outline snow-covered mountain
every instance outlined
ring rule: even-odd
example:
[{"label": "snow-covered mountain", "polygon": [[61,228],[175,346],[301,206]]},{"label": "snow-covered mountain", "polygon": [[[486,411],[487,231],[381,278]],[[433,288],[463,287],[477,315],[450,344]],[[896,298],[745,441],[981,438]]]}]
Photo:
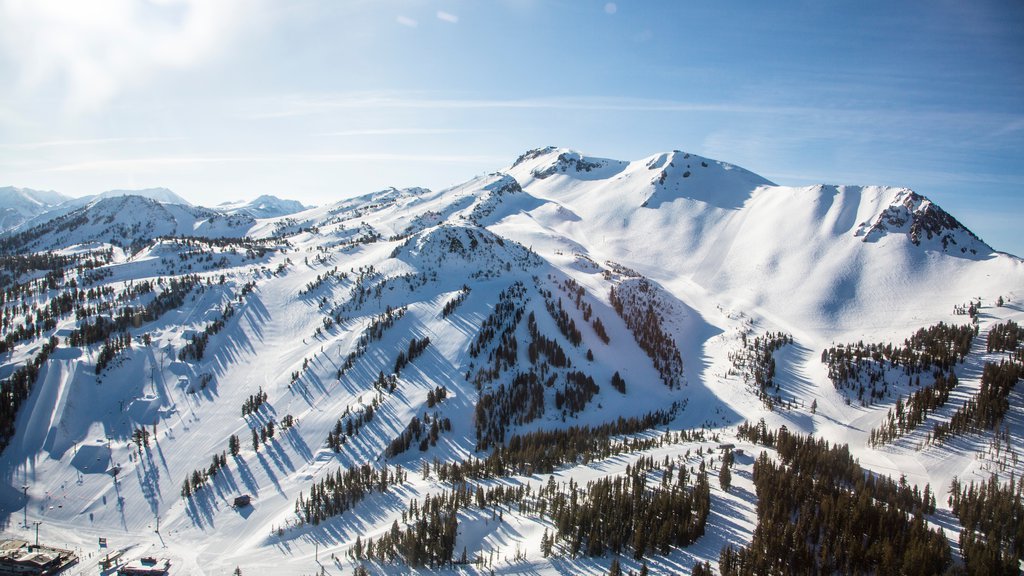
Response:
[{"label": "snow-covered mountain", "polygon": [[34,252],[56,250],[79,244],[102,243],[122,247],[139,247],[156,238],[164,236],[196,236],[212,238],[245,236],[255,220],[247,214],[226,215],[218,211],[176,203],[164,203],[147,197],[131,195],[102,195],[82,206],[52,218],[53,211],[40,218],[41,223],[22,227],[0,238],[6,249],[13,252]]},{"label": "snow-covered mountain", "polygon": [[0,232],[12,229],[70,199],[58,192],[48,191],[43,191],[8,186],[0,188]]},{"label": "snow-covered mountain", "polygon": [[269,218],[285,216],[303,211],[310,208],[297,201],[281,199],[271,195],[262,195],[250,201],[227,202],[218,205],[214,208],[228,214],[244,213],[256,218]]},{"label": "snow-covered mountain", "polygon": [[[1019,439],[1024,430],[1021,387],[992,388],[989,363],[1022,361],[1008,321],[1024,322],[1024,260],[994,250],[927,198],[907,189],[861,186],[782,187],[737,166],[678,150],[623,162],[552,147],[529,151],[501,170],[443,190],[391,189],[266,219],[240,207],[219,211],[128,195],[94,200],[51,221],[0,237],[5,264],[0,439],[0,517],[8,533],[25,536],[17,523],[40,521],[41,538],[82,547],[82,554],[122,551],[123,558],[168,557],[174,574],[339,572],[404,573],[421,566],[456,573],[607,573],[615,567],[654,573],[685,572],[706,561],[713,570],[729,570],[720,551],[764,538],[753,469],[762,450],[772,462],[789,459],[782,445],[763,447],[768,432],[782,428],[844,444],[866,469],[944,495],[956,484],[1024,471]],[[935,511],[920,512],[941,549],[958,551],[942,566],[962,566],[959,518],[942,496]],[[986,397],[1005,393],[998,424],[961,424]],[[645,519],[613,522],[620,531],[610,535],[594,517],[619,518],[627,507]],[[928,409],[912,411],[914,393],[928,389]],[[629,506],[612,505],[613,497],[633,491]],[[288,203],[259,200],[271,212]],[[233,505],[245,493],[252,504]]]}]

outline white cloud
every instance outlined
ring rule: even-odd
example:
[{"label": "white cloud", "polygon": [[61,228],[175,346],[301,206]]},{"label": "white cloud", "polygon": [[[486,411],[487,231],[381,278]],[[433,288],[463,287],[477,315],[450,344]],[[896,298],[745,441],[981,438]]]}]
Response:
[{"label": "white cloud", "polygon": [[403,15],[399,15],[396,19],[398,23],[404,26],[412,28],[416,28],[418,25],[417,21],[409,17]]},{"label": "white cloud", "polygon": [[241,19],[242,9],[252,7],[241,0],[94,0],[86,2],[74,0],[0,0],[0,45],[17,71],[19,88],[35,95],[40,90],[53,89],[67,95],[65,103],[73,110],[87,110],[99,107],[130,85],[141,83],[148,77],[165,69],[189,67],[207,58],[218,50]]},{"label": "white cloud", "polygon": [[613,2],[607,2],[604,6],[604,10],[606,14],[612,15],[617,12],[617,5]]},{"label": "white cloud", "polygon": [[438,19],[446,22],[453,23],[458,23],[458,16],[447,12],[441,11],[437,11],[436,15]]},{"label": "white cloud", "polygon": [[64,147],[109,145],[124,144],[141,144],[184,140],[184,137],[115,137],[111,138],[73,139],[63,139],[15,144],[1,145],[6,148],[28,150]]},{"label": "white cloud", "polygon": [[176,167],[186,169],[205,165],[224,164],[314,163],[365,162],[398,162],[496,164],[508,159],[498,156],[463,154],[412,154],[367,152],[369,153],[343,153],[280,154],[248,156],[224,156],[160,157],[115,159],[81,162],[53,166],[41,170],[42,172],[63,173],[105,173],[122,174],[128,172],[155,172],[163,174]]},{"label": "white cloud", "polygon": [[466,132],[466,130],[446,128],[373,128],[371,129],[364,129],[346,130],[320,134],[326,136],[357,137],[355,136],[398,136],[421,135],[431,135],[448,134]]}]

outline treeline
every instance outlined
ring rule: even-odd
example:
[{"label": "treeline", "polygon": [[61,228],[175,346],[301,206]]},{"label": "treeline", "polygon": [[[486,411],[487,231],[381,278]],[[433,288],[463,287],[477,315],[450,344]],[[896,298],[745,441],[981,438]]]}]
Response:
[{"label": "treeline", "polygon": [[452,314],[465,300],[468,296],[471,290],[468,285],[464,284],[457,294],[455,296],[445,303],[442,309],[442,318],[446,318]]},{"label": "treeline", "polygon": [[947,422],[938,422],[927,438],[927,442],[943,442],[948,436],[984,430],[993,430],[998,426],[1009,409],[1009,396],[1012,389],[1022,375],[1022,366],[1015,361],[1003,361],[998,364],[988,361],[983,368],[979,392],[956,411]]},{"label": "treeline", "polygon": [[987,350],[989,353],[1002,351],[1007,351],[1013,353],[1012,357],[1018,361],[1024,361],[1022,354],[1024,350],[1024,330],[1013,320],[993,326],[990,330],[987,337]]},{"label": "treeline", "polygon": [[1016,480],[1012,474],[1007,483],[1000,483],[996,475],[992,475],[987,482],[982,482],[976,485],[973,481],[964,487],[955,477],[951,484],[949,501],[952,511],[960,520],[962,527],[959,542],[968,574],[978,574],[1016,576],[1020,573],[1020,564],[1024,557],[1024,477]]},{"label": "treeline", "polygon": [[189,338],[189,342],[179,351],[178,358],[182,361],[193,360],[197,362],[202,360],[210,337],[219,333],[234,314],[235,310],[230,302],[223,307],[220,317],[211,322],[205,326],[202,332],[195,333]]},{"label": "treeline", "polygon": [[304,497],[301,491],[295,503],[295,512],[304,523],[317,525],[325,519],[343,514],[373,491],[384,492],[391,486],[404,483],[408,475],[400,465],[393,468],[386,466],[378,470],[368,463],[343,470],[339,469],[333,474],[328,474],[319,482],[312,485],[308,496]]},{"label": "treeline", "polygon": [[[593,315],[593,310],[592,305],[582,299],[587,291],[577,282],[571,278],[567,278],[564,283],[555,281],[558,286],[562,291],[566,292],[574,304],[576,308],[582,312],[584,322],[591,322],[593,328],[600,339],[606,344],[610,343],[610,339],[604,326],[600,318]],[[549,279],[554,280],[553,276],[549,274]]]},{"label": "treeline", "polygon": [[565,383],[562,389],[555,392],[555,408],[573,415],[583,411],[592,398],[601,391],[599,387],[591,376],[579,371],[569,371],[564,374]]},{"label": "treeline", "polygon": [[[933,385],[924,388],[920,388],[907,398],[905,404],[902,397],[897,399],[895,406],[889,410],[885,421],[877,428],[870,431],[869,438],[869,444],[874,447],[890,442],[913,430],[925,421],[929,412],[933,412],[944,405],[948,400],[950,393],[958,384],[958,379],[954,373],[944,374],[937,369],[933,374]],[[920,387],[920,377],[916,376],[916,385]]]},{"label": "treeline", "polygon": [[505,445],[497,444],[486,458],[480,459],[472,457],[458,462],[434,462],[435,472],[441,481],[460,482],[466,479],[494,478],[513,475],[549,474],[564,464],[586,464],[593,460],[608,458],[614,455],[653,448],[675,442],[704,440],[703,430],[676,432],[616,440],[614,436],[637,434],[666,424],[674,418],[678,405],[674,404],[669,410],[649,413],[641,417],[620,418],[615,421],[595,426],[573,426],[564,429],[544,430],[512,436]]},{"label": "treeline", "polygon": [[260,387],[256,394],[249,395],[243,402],[241,410],[241,414],[243,418],[258,411],[262,405],[266,402],[268,397],[266,392]]},{"label": "treeline", "polygon": [[[470,562],[464,550],[458,561],[455,556],[459,511],[472,508],[493,510],[500,517],[503,508],[516,509],[520,514],[537,516],[549,520],[555,528],[553,535],[545,531],[541,543],[541,552],[546,557],[561,554],[592,557],[629,552],[638,560],[649,554],[669,554],[674,546],[687,546],[703,535],[710,508],[710,489],[703,462],[691,486],[689,473],[684,466],[677,471],[673,462],[661,463],[647,456],[628,466],[624,476],[600,478],[581,487],[573,479],[560,485],[551,478],[547,484],[533,488],[529,485],[484,487],[461,482],[442,494],[425,496],[423,500],[412,500],[403,514],[404,529],[396,519],[390,531],[376,539],[358,540],[348,553],[355,559],[390,563],[401,561],[412,568],[451,566]],[[659,471],[661,483],[652,489],[647,483]]]},{"label": "treeline", "polygon": [[[729,358],[733,365],[730,372],[741,376],[746,384],[753,387],[757,392],[759,398],[768,409],[772,409],[776,402],[782,401],[779,397],[779,388],[774,379],[776,368],[774,353],[784,346],[793,342],[792,336],[782,332],[769,332],[764,335],[749,339],[745,332],[741,334],[742,346],[740,350],[729,353]],[[775,398],[768,392],[773,389],[776,395]]]},{"label": "treeline", "polygon": [[191,474],[186,476],[180,492],[182,498],[189,498],[199,491],[207,482],[212,481],[221,470],[227,466],[227,461],[226,452],[212,455],[211,463],[207,468],[194,470]]},{"label": "treeline", "polygon": [[377,400],[375,396],[373,404],[366,406],[354,414],[347,407],[345,413],[336,422],[335,426],[328,434],[325,444],[335,452],[340,452],[342,446],[346,444],[348,438],[358,434],[362,427],[373,420],[375,413],[375,407]]},{"label": "treeline", "polygon": [[426,451],[430,446],[434,446],[442,432],[447,432],[451,430],[451,420],[446,417],[442,418],[435,412],[432,417],[429,413],[424,412],[422,419],[417,416],[413,416],[412,420],[400,434],[390,442],[385,451],[385,456],[391,458],[403,453],[408,450],[415,442],[421,452]]},{"label": "treeline", "polygon": [[418,339],[414,337],[410,341],[406,351],[400,351],[396,359],[394,367],[394,373],[399,374],[408,364],[412,362],[424,352],[430,343],[429,337],[425,337]]},{"label": "treeline", "polygon": [[850,454],[847,446],[832,446],[827,441],[791,434],[783,427],[776,432],[769,432],[762,421],[757,425],[741,424],[740,437],[776,447],[780,463],[774,463],[764,451],[755,462],[753,475],[757,496],[757,523],[751,544],[746,547],[725,546],[720,555],[720,570],[723,575],[782,573],[813,573],[940,574],[952,565],[951,552],[941,528],[930,529],[923,517],[935,511],[935,498],[928,485],[922,492],[901,478],[899,483],[873,475],[861,468]]},{"label": "treeline", "polygon": [[118,335],[106,339],[97,356],[95,368],[95,373],[98,375],[110,364],[120,351],[127,349],[131,347],[131,335],[126,331]]},{"label": "treeline", "polygon": [[470,356],[476,358],[486,348],[496,335],[507,329],[506,326],[510,324],[514,328],[521,320],[527,298],[525,285],[521,281],[517,281],[500,292],[494,308],[482,324],[474,340],[469,349]]},{"label": "treeline", "polygon": [[139,307],[126,306],[109,320],[101,316],[97,316],[93,323],[83,322],[67,336],[68,346],[84,346],[104,341],[114,332],[123,332],[142,323],[156,320],[164,313],[177,308],[183,304],[186,297],[195,287],[201,284],[201,280],[196,274],[167,280],[165,289],[147,304]]},{"label": "treeline", "polygon": [[16,417],[21,404],[29,395],[38,377],[40,369],[57,346],[59,342],[57,336],[51,336],[49,340],[43,344],[36,356],[28,360],[7,378],[0,381],[0,454],[6,448],[16,431],[15,426]]},{"label": "treeline", "polygon": [[582,335],[575,322],[562,307],[562,301],[560,297],[555,301],[550,290],[539,288],[545,300],[545,307],[549,314],[554,320],[560,332],[573,346],[578,347],[582,341]]},{"label": "treeline", "polygon": [[493,444],[504,442],[507,427],[511,425],[521,425],[532,421],[543,415],[545,410],[544,387],[537,372],[531,371],[517,373],[508,384],[502,383],[495,389],[481,393],[476,405],[474,415],[478,450],[486,450]]},{"label": "treeline", "polygon": [[536,364],[540,361],[540,356],[543,355],[549,364],[557,368],[563,368],[568,367],[571,363],[560,344],[554,339],[547,337],[539,331],[534,313],[531,311],[529,315],[527,324],[529,334],[531,339],[527,347],[527,354],[531,364]]},{"label": "treeline", "polygon": [[681,388],[683,375],[683,362],[676,343],[663,327],[661,314],[655,309],[655,289],[647,280],[642,278],[636,289],[625,295],[613,286],[610,291],[609,299],[617,314],[622,317],[640,347],[652,360],[664,384],[670,388]]},{"label": "treeline", "polygon": [[406,305],[395,309],[388,305],[383,313],[374,317],[367,328],[360,336],[355,347],[346,357],[342,365],[337,372],[337,377],[341,378],[344,373],[354,367],[356,361],[367,351],[369,344],[382,338],[387,329],[393,326],[398,320],[402,318],[407,310]]},{"label": "treeline", "polygon": [[964,360],[978,331],[977,325],[954,326],[941,322],[936,325],[920,329],[900,346],[891,344],[866,344],[862,341],[854,344],[839,345],[823,350],[821,357],[822,362],[828,366],[828,375],[837,389],[857,390],[857,399],[864,405],[885,397],[890,383],[886,378],[888,370],[901,367],[904,375],[909,377],[936,370],[947,373]]},{"label": "treeline", "polygon": [[311,293],[319,288],[326,280],[334,279],[338,282],[344,282],[349,276],[344,272],[340,272],[336,266],[333,269],[323,274],[318,274],[315,279],[307,283],[303,288],[299,290],[298,295],[303,296]]}]

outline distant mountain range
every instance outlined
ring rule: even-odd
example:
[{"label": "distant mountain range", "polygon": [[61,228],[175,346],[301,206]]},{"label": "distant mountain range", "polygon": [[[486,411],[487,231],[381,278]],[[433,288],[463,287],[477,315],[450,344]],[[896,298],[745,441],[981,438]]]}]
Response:
[{"label": "distant mountain range", "polygon": [[[151,200],[157,203],[193,207],[192,203],[167,188],[155,188],[132,190],[111,190],[99,194],[72,198],[54,191],[41,191],[24,188],[5,187],[0,189],[0,232],[36,226],[79,209],[88,207],[107,199],[134,196]],[[255,218],[272,218],[300,212],[308,208],[297,201],[280,199],[274,196],[264,195],[253,200],[224,203],[209,209],[227,215],[245,215]]]}]

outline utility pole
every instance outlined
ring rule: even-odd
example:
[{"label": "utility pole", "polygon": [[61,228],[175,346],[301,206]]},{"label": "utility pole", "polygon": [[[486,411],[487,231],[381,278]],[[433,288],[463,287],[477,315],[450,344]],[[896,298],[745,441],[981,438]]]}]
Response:
[{"label": "utility pole", "polygon": [[43,522],[39,521],[34,521],[35,529],[35,546],[38,547],[39,545],[39,525]]},{"label": "utility pole", "polygon": [[25,498],[24,515],[23,527],[27,529],[28,528],[27,519],[27,509],[29,504],[27,495],[27,491],[30,486],[26,484],[22,486]]}]

